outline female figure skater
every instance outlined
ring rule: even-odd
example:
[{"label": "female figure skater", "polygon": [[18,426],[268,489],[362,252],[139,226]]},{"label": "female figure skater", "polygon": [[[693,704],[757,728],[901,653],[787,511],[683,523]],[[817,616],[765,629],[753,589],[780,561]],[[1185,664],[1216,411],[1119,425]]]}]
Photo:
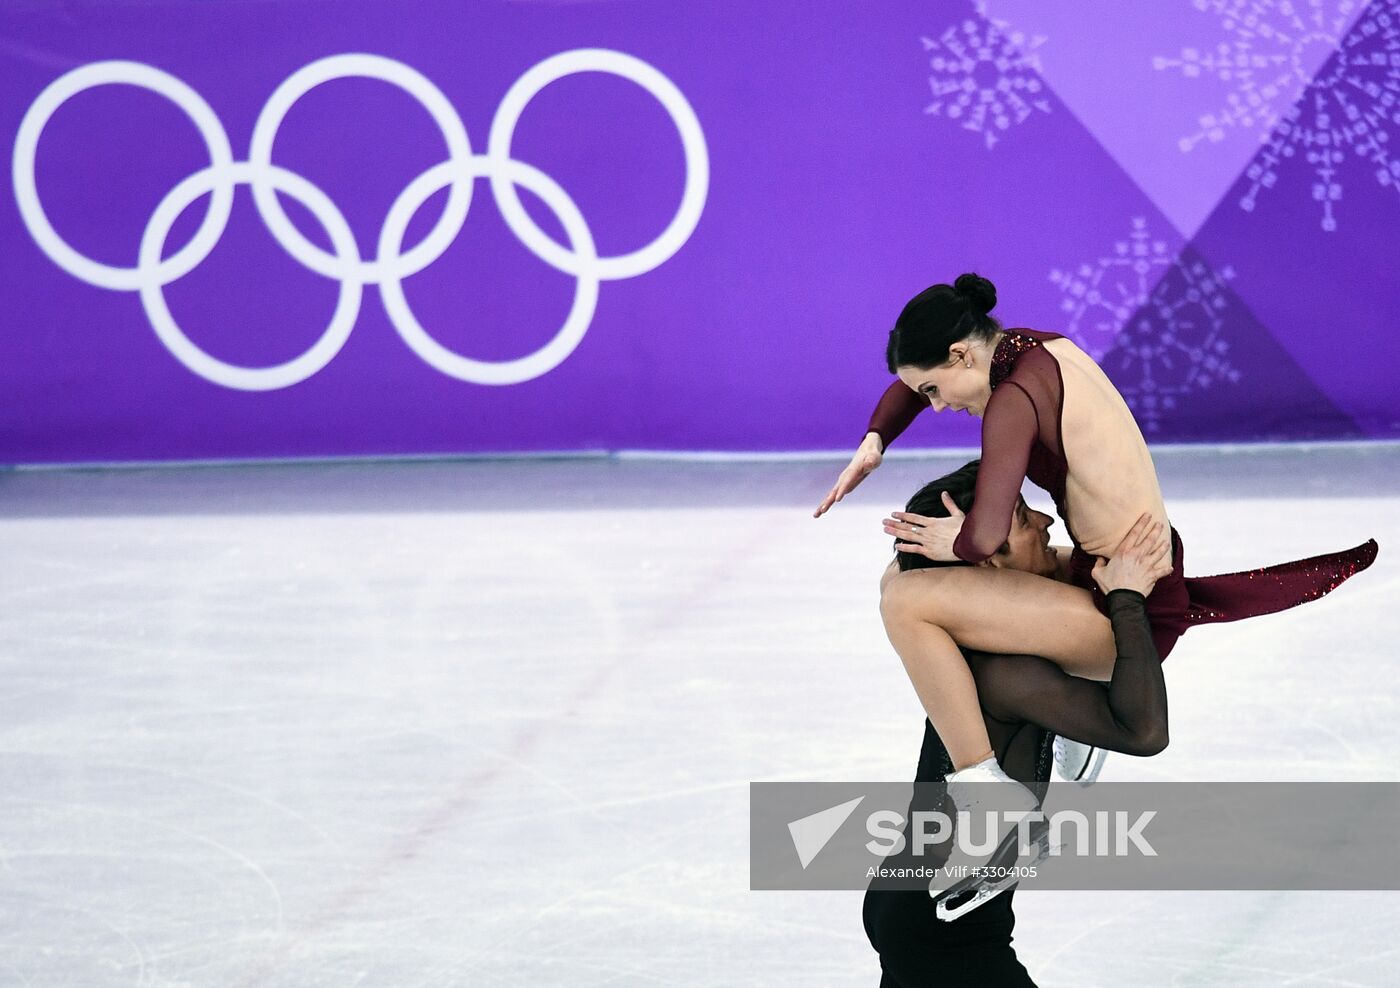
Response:
[{"label": "female figure skater", "polygon": [[[893,575],[882,589],[881,610],[885,628],[957,770],[949,781],[999,781],[995,794],[979,787],[1001,809],[1033,809],[1034,796],[999,770],[980,710],[973,677],[957,645],[998,653],[1035,652],[1076,676],[1107,680],[1116,657],[1106,601],[1091,577],[1097,556],[1109,557],[1142,514],[1171,531],[1172,571],[1157,582],[1145,604],[1156,647],[1163,659],[1190,624],[1270,613],[1322,595],[1375,559],[1374,541],[1338,554],[1188,584],[1182,570],[1183,544],[1167,518],[1152,460],[1130,410],[1106,376],[1073,342],[1057,334],[1024,329],[1005,330],[989,314],[997,302],[993,284],[974,274],[963,274],[954,285],[933,285],[906,304],[888,338],[886,364],[899,378],[880,399],[861,450],[816,513],[818,517],[879,463],[871,454],[895,438],[927,403],[939,411],[949,408],[982,417],[982,460],[972,510],[940,518],[902,512],[885,521],[885,530],[903,541],[902,549],[939,561],[960,560],[978,565],[914,570]],[[1049,492],[1074,544],[1067,585],[1000,568],[994,560],[1011,527],[1024,477]]]},{"label": "female figure skater", "polygon": [[[1145,600],[1157,577],[1169,573],[1166,533],[1142,518],[1109,562],[1094,568],[1095,581],[1108,597],[1117,657],[1109,686],[1069,676],[1052,663],[1032,656],[996,656],[970,651],[966,656],[976,682],[983,717],[1002,768],[1043,800],[1048,787],[1052,731],[1138,756],[1158,753],[1167,743],[1166,690],[1146,619]],[[945,923],[935,918],[936,902],[921,891],[902,891],[898,882],[876,879],[866,893],[863,914],[867,936],[880,956],[883,988],[911,988],[931,983],[995,988],[1034,985],[1010,944],[1014,920],[1011,889],[969,914]],[[1048,544],[1049,516],[1029,511],[1015,518],[1002,561],[1006,568],[1056,578],[1061,568]],[[917,810],[943,810],[944,792],[938,785],[953,768],[932,724],[927,721],[916,781],[935,785],[919,787],[906,820]],[[908,511],[935,516],[948,514],[941,498],[946,492],[963,511],[972,505],[976,462],[923,487],[909,502]],[[896,563],[903,569],[934,565],[924,557],[902,553]],[[923,860],[894,858],[890,866],[923,864]]]}]

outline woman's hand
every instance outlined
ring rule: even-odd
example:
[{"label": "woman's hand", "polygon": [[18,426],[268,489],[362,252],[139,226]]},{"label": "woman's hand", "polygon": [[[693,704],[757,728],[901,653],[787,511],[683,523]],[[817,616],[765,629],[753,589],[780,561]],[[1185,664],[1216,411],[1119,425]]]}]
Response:
[{"label": "woman's hand", "polygon": [[1148,597],[1158,580],[1173,572],[1172,541],[1162,522],[1153,522],[1149,514],[1144,513],[1120,543],[1111,560],[1099,557],[1092,572],[1093,579],[1105,594],[1115,589],[1131,589]]},{"label": "woman's hand", "polygon": [[815,511],[813,517],[818,518],[828,511],[832,506],[861,483],[865,478],[879,466],[882,461],[882,441],[877,433],[869,432],[858,448],[850,463],[840,475],[836,484]]},{"label": "woman's hand", "polygon": [[943,505],[949,510],[949,517],[935,518],[904,512],[892,512],[892,518],[886,518],[883,522],[885,534],[894,536],[900,540],[895,547],[898,551],[920,554],[934,561],[956,561],[958,557],[953,552],[953,544],[961,529],[965,515],[957,506],[947,491],[942,494]]}]

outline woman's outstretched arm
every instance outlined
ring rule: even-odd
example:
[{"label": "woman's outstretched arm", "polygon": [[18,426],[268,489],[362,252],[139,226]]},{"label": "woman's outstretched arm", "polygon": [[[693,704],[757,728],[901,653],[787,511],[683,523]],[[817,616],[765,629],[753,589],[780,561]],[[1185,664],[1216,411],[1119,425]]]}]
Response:
[{"label": "woman's outstretched arm", "polygon": [[896,378],[882,395],[873,412],[867,428],[867,435],[874,433],[880,438],[882,451],[888,447],[929,404],[928,400],[911,389],[900,380]]},{"label": "woman's outstretched arm", "polygon": [[897,379],[885,391],[874,410],[864,438],[849,464],[840,474],[836,483],[814,512],[814,517],[819,518],[857,486],[880,465],[884,452],[892,441],[903,432],[919,413],[928,406],[928,401]]}]

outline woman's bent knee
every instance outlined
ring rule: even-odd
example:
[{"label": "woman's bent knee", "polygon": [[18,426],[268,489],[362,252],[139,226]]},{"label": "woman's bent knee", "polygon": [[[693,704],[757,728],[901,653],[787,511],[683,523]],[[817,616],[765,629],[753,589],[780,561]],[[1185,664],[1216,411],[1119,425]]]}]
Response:
[{"label": "woman's bent knee", "polygon": [[887,621],[905,619],[931,620],[935,617],[938,607],[940,578],[943,574],[937,569],[922,568],[896,573],[883,583],[880,606],[882,617]]}]

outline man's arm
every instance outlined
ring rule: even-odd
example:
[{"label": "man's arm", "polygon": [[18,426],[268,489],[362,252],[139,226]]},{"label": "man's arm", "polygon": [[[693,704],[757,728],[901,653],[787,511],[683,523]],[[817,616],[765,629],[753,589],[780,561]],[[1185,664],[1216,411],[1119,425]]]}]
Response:
[{"label": "man's arm", "polygon": [[1136,755],[1154,755],[1165,748],[1168,741],[1166,692],[1160,661],[1147,618],[1145,600],[1157,581],[1172,570],[1171,545],[1163,525],[1144,513],[1120,543],[1112,560],[1098,559],[1092,576],[1106,596],[1117,653],[1109,686],[1071,676],[1055,664],[1041,658],[1022,656],[970,656],[980,701],[990,717],[1033,723],[1083,743]]},{"label": "man's arm", "polygon": [[1053,663],[1040,657],[969,654],[980,701],[988,714],[1000,720],[1030,722],[1076,741],[1134,755],[1154,755],[1166,748],[1169,738],[1165,682],[1146,616],[1145,600],[1139,592],[1122,589],[1110,592],[1108,602],[1118,653],[1109,685],[1070,676]]}]

